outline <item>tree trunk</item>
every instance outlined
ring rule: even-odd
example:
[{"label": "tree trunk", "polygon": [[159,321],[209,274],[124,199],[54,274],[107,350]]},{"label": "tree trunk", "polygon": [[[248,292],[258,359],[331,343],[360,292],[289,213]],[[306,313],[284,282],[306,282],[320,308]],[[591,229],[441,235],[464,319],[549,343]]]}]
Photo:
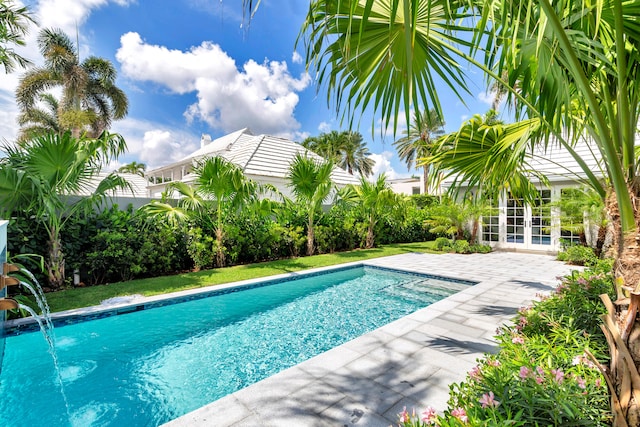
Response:
[{"label": "tree trunk", "polygon": [[307,234],[307,255],[310,256],[314,254],[315,250],[314,239],[315,241],[314,230],[313,218],[310,214],[309,218]]},{"label": "tree trunk", "polygon": [[429,183],[428,174],[429,176],[429,166],[430,165],[426,164],[423,167],[423,176],[424,190],[424,194],[426,195],[430,194]]},{"label": "tree trunk", "polygon": [[640,364],[640,323],[637,318],[638,310],[640,306],[640,237],[639,231],[640,210],[637,196],[632,193],[632,201],[636,225],[635,230],[624,235],[622,231],[618,206],[615,193],[609,193],[606,204],[613,228],[613,248],[616,254],[614,266],[614,274],[618,298],[615,304],[607,303],[608,297],[602,296],[610,314],[602,316],[605,323],[602,327],[609,344],[611,359],[610,369],[604,372],[612,394],[612,407],[615,427],[634,426],[640,425],[640,375],[638,371]]},{"label": "tree trunk", "polygon": [[369,249],[374,247],[374,240],[375,238],[374,233],[374,229],[375,223],[372,221],[370,221],[369,224],[366,237],[365,244],[365,249]]},{"label": "tree trunk", "polygon": [[226,261],[224,252],[223,239],[223,231],[221,227],[217,227],[216,230],[216,263],[218,267],[225,267]]},{"label": "tree trunk", "polygon": [[53,290],[58,290],[63,286],[65,279],[65,264],[64,255],[62,251],[62,243],[60,239],[60,234],[58,228],[52,227],[50,232],[49,241],[49,255],[46,264],[48,274],[49,284]]}]

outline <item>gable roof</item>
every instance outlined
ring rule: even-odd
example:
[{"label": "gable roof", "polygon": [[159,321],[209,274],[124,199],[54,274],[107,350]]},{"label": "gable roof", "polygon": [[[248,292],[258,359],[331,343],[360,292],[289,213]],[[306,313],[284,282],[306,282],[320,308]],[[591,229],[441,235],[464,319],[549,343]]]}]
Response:
[{"label": "gable roof", "polygon": [[[285,178],[288,174],[289,166],[298,152],[322,163],[325,159],[313,152],[308,150],[298,143],[282,138],[269,135],[253,135],[247,127],[209,142],[203,138],[204,146],[177,162],[148,172],[149,175],[159,171],[171,169],[177,166],[188,164],[207,157],[220,156],[239,166],[246,175],[260,176],[278,178]],[[336,166],[331,175],[332,180],[337,184],[343,185],[360,182],[357,177]]]}]

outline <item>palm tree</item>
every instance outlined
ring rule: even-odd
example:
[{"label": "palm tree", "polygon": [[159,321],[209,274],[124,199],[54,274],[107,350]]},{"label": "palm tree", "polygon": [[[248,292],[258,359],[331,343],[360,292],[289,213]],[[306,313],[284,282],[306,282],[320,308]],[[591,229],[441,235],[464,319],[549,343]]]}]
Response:
[{"label": "palm tree", "polygon": [[367,221],[367,232],[365,240],[365,248],[369,249],[375,246],[375,228],[380,220],[391,213],[394,208],[404,203],[403,197],[393,192],[386,180],[385,174],[381,174],[374,182],[368,181],[365,177],[361,176],[359,185],[349,185],[343,193],[342,199],[353,204],[362,210]]},{"label": "palm tree", "polygon": [[250,205],[260,205],[261,209],[265,209],[265,200],[261,201],[257,198],[265,189],[245,176],[241,168],[222,157],[217,156],[203,159],[197,163],[192,172],[195,177],[194,187],[178,181],[170,183],[168,191],[175,190],[180,197],[178,206],[174,208],[171,204],[155,201],[146,206],[145,210],[152,215],[165,216],[175,223],[185,220],[191,217],[200,217],[206,219],[212,215],[216,238],[216,266],[222,266],[226,264],[224,245],[225,228],[226,216]]},{"label": "palm tree", "polygon": [[406,163],[408,170],[418,166],[418,163],[422,163],[424,190],[426,194],[430,193],[430,184],[428,179],[429,173],[429,164],[421,160],[430,155],[436,138],[444,134],[444,122],[434,108],[429,110],[425,110],[421,113],[415,112],[411,124],[406,132],[406,136],[395,141],[393,144],[396,148],[400,160]]},{"label": "palm tree", "polygon": [[123,138],[116,134],[103,133],[99,138],[74,138],[69,131],[61,135],[55,133],[38,136],[25,142],[19,147],[7,144],[3,149],[7,155],[0,160],[0,214],[10,218],[12,212],[35,217],[43,223],[48,235],[49,245],[46,264],[50,286],[54,289],[59,289],[65,282],[65,263],[62,251],[61,231],[67,221],[74,213],[91,208],[104,199],[112,190],[127,187],[128,183],[123,179],[112,173],[101,181],[90,196],[71,203],[67,197],[92,187],[93,182],[100,172],[102,165],[114,160],[126,150],[126,144]]},{"label": "palm tree", "polygon": [[[320,85],[324,82],[337,108],[350,116],[371,106],[382,116],[384,126],[395,123],[403,108],[407,122],[411,105],[430,104],[441,114],[434,76],[458,94],[470,92],[462,72],[464,61],[471,64],[509,92],[507,99],[516,113],[517,120],[537,120],[539,132],[531,134],[530,144],[544,147],[551,137],[568,151],[581,166],[591,187],[607,202],[615,229],[617,253],[615,273],[617,281],[637,290],[640,283],[640,246],[637,242],[640,205],[634,203],[640,196],[634,138],[640,116],[640,29],[636,24],[639,1],[584,2],[579,0],[552,1],[478,0],[470,2],[418,0],[350,0],[343,1],[313,0],[301,32],[307,51],[307,65],[317,70]],[[605,167],[606,181],[599,180],[572,147],[585,137],[593,141]],[[635,322],[640,296],[639,292],[628,310],[620,336],[626,342]],[[499,143],[519,145],[521,141],[505,132]],[[631,372],[638,372],[628,356],[625,361]],[[633,393],[640,397],[640,384],[633,383]],[[624,411],[616,411],[616,418],[624,420]],[[627,411],[632,420],[638,411]]]},{"label": "palm tree", "polygon": [[24,37],[28,30],[28,25],[34,22],[28,11],[27,7],[21,7],[14,5],[14,2],[10,0],[0,0],[0,63],[5,68],[5,73],[9,73],[15,70],[16,66],[24,68],[30,64],[28,60],[16,53],[10,45],[21,46],[25,46]]},{"label": "palm tree", "polygon": [[59,103],[57,99],[51,94],[47,93],[42,93],[38,95],[40,106],[36,106],[21,113],[18,118],[18,123],[21,127],[20,135],[17,140],[22,141],[28,140],[36,136],[48,133],[55,133],[60,134],[64,132],[61,127],[58,119]]},{"label": "palm tree", "polygon": [[84,131],[95,137],[110,127],[112,120],[124,119],[128,110],[128,101],[124,92],[115,85],[116,71],[111,62],[105,59],[92,56],[81,62],[76,47],[66,34],[59,30],[43,29],[39,34],[38,43],[46,65],[29,70],[20,80],[16,93],[16,99],[22,113],[29,114],[32,109],[36,108],[40,95],[55,87],[61,87],[62,93],[57,114],[57,121],[63,129],[69,129],[76,138]]},{"label": "palm tree", "polygon": [[328,133],[323,133],[316,137],[307,137],[301,144],[306,148],[322,156],[345,170],[352,175],[356,172],[361,175],[367,176],[371,174],[375,163],[370,157],[370,153],[362,136],[359,132],[344,131],[340,132],[336,131],[332,131]]},{"label": "palm tree", "polygon": [[146,169],[146,164],[134,161],[130,163],[122,166],[118,169],[118,172],[125,173],[129,173],[139,175],[143,177],[145,173]]},{"label": "palm tree", "polygon": [[323,163],[319,163],[313,159],[298,153],[291,164],[288,173],[289,186],[294,194],[297,203],[303,207],[307,217],[307,255],[313,255],[315,251],[315,245],[314,222],[315,217],[321,210],[323,204],[329,197],[333,188],[333,183],[331,179],[331,175],[333,168],[333,164],[330,160]]}]

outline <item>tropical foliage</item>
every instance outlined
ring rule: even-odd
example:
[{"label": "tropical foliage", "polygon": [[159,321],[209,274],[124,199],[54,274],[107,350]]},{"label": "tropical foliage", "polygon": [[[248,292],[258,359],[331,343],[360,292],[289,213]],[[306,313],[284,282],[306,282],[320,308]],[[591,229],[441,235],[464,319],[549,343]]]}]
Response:
[{"label": "tropical foliage", "polygon": [[15,70],[16,66],[24,68],[31,62],[15,52],[14,46],[25,46],[24,37],[27,33],[29,25],[34,22],[27,7],[15,4],[13,0],[0,0],[0,63],[4,67],[5,73],[9,73]]},{"label": "tropical foliage", "polygon": [[57,98],[49,93],[40,93],[38,96],[38,103],[26,110],[22,111],[18,117],[18,123],[21,127],[18,141],[24,141],[50,132],[59,134],[63,132],[58,116],[60,106]]},{"label": "tropical foliage", "polygon": [[[124,92],[115,85],[116,71],[112,63],[105,59],[92,56],[81,61],[77,48],[66,34],[59,30],[43,29],[38,36],[38,44],[45,61],[44,66],[31,69],[23,75],[16,91],[16,99],[22,115],[28,117],[28,122],[33,121],[31,117],[37,117],[37,113],[30,111],[36,108],[41,96],[51,89],[59,87],[62,91],[62,96],[58,102],[57,119],[58,127],[64,130],[71,130],[74,137],[79,137],[82,132],[88,132],[89,136],[96,137],[110,127],[112,120],[124,119],[128,110],[128,100]],[[56,132],[53,127],[46,130]]]},{"label": "tropical foliage", "polygon": [[320,214],[322,205],[329,200],[333,187],[331,176],[334,167],[331,161],[320,163],[312,158],[298,153],[294,159],[290,166],[288,175],[289,183],[288,184],[295,198],[295,202],[303,209],[307,222],[307,255],[313,255],[315,251],[315,237],[314,228],[316,216]]},{"label": "tropical foliage", "polygon": [[342,132],[332,131],[328,133],[323,133],[316,137],[307,137],[301,144],[306,148],[314,152],[331,161],[338,166],[344,169],[352,175],[356,172],[360,175],[367,176],[372,173],[374,162],[370,157],[370,153],[362,136],[359,132],[344,131]]},{"label": "tropical foliage", "polygon": [[429,180],[429,162],[425,159],[433,153],[434,143],[438,136],[444,135],[444,122],[434,109],[422,111],[422,113],[414,112],[413,119],[407,131],[405,136],[395,141],[394,145],[397,151],[399,159],[404,162],[409,170],[417,166],[418,162],[422,164],[423,172],[423,183],[425,187],[425,193],[430,194],[431,187]]},{"label": "tropical foliage", "polygon": [[122,166],[118,169],[119,172],[126,173],[130,173],[142,176],[143,178],[146,170],[146,164],[134,161],[130,163]]},{"label": "tropical foliage", "polygon": [[365,248],[373,248],[375,239],[375,227],[382,218],[391,214],[394,209],[401,209],[405,201],[402,197],[392,191],[386,180],[386,176],[382,174],[373,182],[369,181],[365,178],[361,177],[359,185],[351,185],[340,195],[344,200],[352,203],[362,212],[367,224],[367,228],[365,244]]},{"label": "tropical foliage", "polygon": [[173,224],[194,217],[201,220],[211,221],[215,232],[215,241],[211,239],[207,245],[207,239],[201,234],[201,230],[192,230],[191,248],[197,252],[191,253],[198,259],[197,267],[209,265],[198,253],[207,252],[205,245],[213,246],[217,265],[224,266],[226,262],[224,244],[226,216],[236,212],[250,204],[257,203],[260,189],[257,183],[245,177],[243,172],[238,166],[222,157],[217,156],[206,158],[198,162],[191,173],[195,176],[194,186],[178,181],[170,183],[168,187],[168,193],[175,192],[178,197],[178,206],[174,206],[168,203],[154,201],[145,207],[147,213],[168,218]]},{"label": "tropical foliage", "polygon": [[[61,235],[65,223],[74,213],[91,210],[95,205],[100,203],[111,191],[128,185],[123,179],[112,173],[103,178],[99,176],[102,166],[110,161],[115,159],[126,150],[126,144],[120,135],[104,133],[98,138],[74,138],[69,131],[63,134],[47,134],[24,142],[22,146],[6,145],[3,149],[8,155],[0,160],[0,216],[11,218],[13,213],[37,218],[43,226],[48,238],[48,250],[46,261],[49,283],[54,289],[59,288],[65,283],[65,263]],[[90,195],[73,202],[68,199],[69,195],[82,193],[90,192]]]}]

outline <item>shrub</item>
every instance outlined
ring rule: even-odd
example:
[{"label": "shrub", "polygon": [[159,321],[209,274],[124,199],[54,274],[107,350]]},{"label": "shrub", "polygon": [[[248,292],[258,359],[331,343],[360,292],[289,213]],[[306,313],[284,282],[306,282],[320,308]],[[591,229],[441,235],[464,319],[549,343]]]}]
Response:
[{"label": "shrub", "polygon": [[451,240],[445,237],[437,237],[435,241],[435,248],[440,251],[447,250],[451,248]]},{"label": "shrub", "polygon": [[456,253],[465,254],[471,253],[471,249],[468,241],[466,240],[456,240],[455,242],[454,240],[453,248]]},{"label": "shrub", "polygon": [[501,352],[486,357],[469,373],[466,381],[451,386],[448,407],[442,416],[437,415],[435,409],[430,408],[418,419],[405,411],[400,415],[400,426],[411,427],[432,425],[445,426],[495,426],[499,425],[528,426],[553,426],[576,425],[610,426],[612,418],[609,403],[609,395],[605,380],[589,354],[606,363],[608,356],[606,340],[599,328],[599,316],[606,311],[599,298],[600,293],[614,293],[609,264],[601,263],[594,268],[582,273],[575,272],[564,278],[554,294],[535,303],[530,307],[521,309],[514,325],[502,329],[497,338]]},{"label": "shrub", "polygon": [[481,253],[483,254],[491,252],[492,249],[490,245],[487,245],[475,244],[470,247],[471,252],[476,253]]},{"label": "shrub", "polygon": [[558,260],[568,262],[566,263],[577,265],[584,265],[588,266],[593,264],[597,261],[598,257],[596,256],[594,251],[591,247],[575,245],[576,246],[569,246],[565,251],[558,253]]}]

